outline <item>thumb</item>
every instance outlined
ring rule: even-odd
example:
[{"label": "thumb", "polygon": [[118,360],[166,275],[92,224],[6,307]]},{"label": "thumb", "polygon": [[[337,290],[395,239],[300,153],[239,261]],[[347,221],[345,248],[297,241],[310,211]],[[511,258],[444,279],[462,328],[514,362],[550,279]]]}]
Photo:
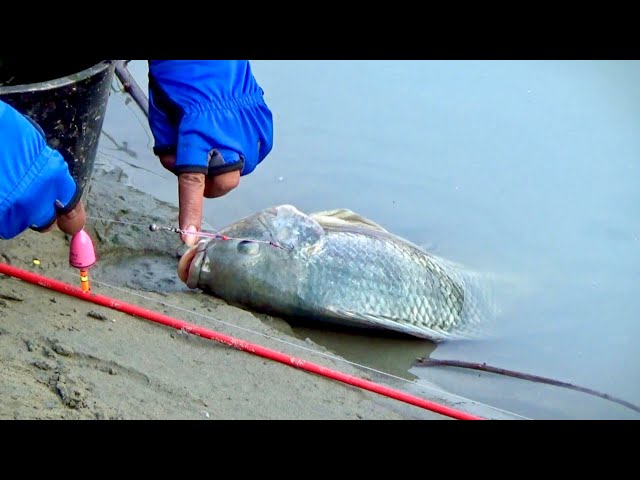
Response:
[{"label": "thumb", "polygon": [[85,226],[86,216],[84,206],[82,201],[79,201],[75,208],[66,214],[60,215],[57,219],[57,224],[59,229],[68,234],[73,235],[83,228]]},{"label": "thumb", "polygon": [[[181,230],[200,231],[202,219],[203,199],[205,184],[205,175],[200,173],[183,173],[178,176],[179,204],[179,225]],[[182,235],[182,241],[189,246],[193,246],[197,241],[197,237],[193,235]]]}]

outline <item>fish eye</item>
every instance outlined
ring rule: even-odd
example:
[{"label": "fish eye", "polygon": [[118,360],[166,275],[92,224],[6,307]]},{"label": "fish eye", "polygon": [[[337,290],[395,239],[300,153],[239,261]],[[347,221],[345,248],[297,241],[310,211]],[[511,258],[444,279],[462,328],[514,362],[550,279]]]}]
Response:
[{"label": "fish eye", "polygon": [[249,255],[255,255],[259,253],[260,247],[258,243],[250,241],[240,241],[237,245],[237,249],[238,253]]}]

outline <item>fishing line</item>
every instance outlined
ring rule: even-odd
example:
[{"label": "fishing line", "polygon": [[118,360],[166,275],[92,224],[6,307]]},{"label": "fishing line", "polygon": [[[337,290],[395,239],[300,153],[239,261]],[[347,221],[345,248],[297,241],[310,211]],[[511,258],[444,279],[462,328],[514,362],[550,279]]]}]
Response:
[{"label": "fishing line", "polygon": [[265,244],[277,248],[287,251],[293,250],[293,247],[289,245],[282,245],[276,242],[256,239],[232,237],[221,234],[215,231],[209,232],[207,231],[191,232],[178,228],[169,226],[160,226],[154,223],[150,224],[142,224],[108,219],[88,216],[85,218],[107,222],[119,223],[127,225],[147,227],[151,232],[162,231],[166,231],[168,232],[207,238],[217,239],[225,241],[231,240]]},{"label": "fishing line", "polygon": [[95,217],[87,215],[86,218],[88,219],[100,221],[114,223],[118,223],[133,226],[138,226],[146,228],[148,228],[150,224],[149,223],[145,224],[132,222],[129,222],[107,218]]},{"label": "fishing line", "polygon": [[[304,350],[327,358],[335,361],[344,363],[391,378],[438,393],[446,397],[453,397],[474,405],[486,407],[499,412],[526,420],[531,420],[531,418],[497,407],[490,405],[430,386],[417,381],[413,381],[364,365],[333,355],[322,352],[281,339],[244,327],[227,322],[205,314],[186,309],[186,308],[167,303],[128,289],[116,286],[97,280],[93,279],[92,283],[96,284],[132,295],[188,314],[193,315],[226,325],[261,337],[281,343],[294,348]],[[76,276],[69,272],[58,268],[51,269],[57,271],[67,276],[76,278]]]},{"label": "fishing line", "polygon": [[[113,154],[107,153],[102,149],[98,149],[98,154],[112,159],[118,162],[124,163],[125,164],[132,168],[139,169],[164,179],[168,177],[164,176],[147,168],[141,167],[126,161]],[[114,151],[118,151],[117,149],[113,149]]]}]

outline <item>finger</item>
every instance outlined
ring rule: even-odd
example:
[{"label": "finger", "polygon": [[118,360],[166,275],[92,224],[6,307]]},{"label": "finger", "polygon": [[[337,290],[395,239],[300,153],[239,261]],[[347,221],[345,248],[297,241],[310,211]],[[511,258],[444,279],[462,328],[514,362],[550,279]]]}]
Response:
[{"label": "finger", "polygon": [[86,217],[84,206],[82,201],[79,201],[75,208],[66,214],[58,216],[57,223],[59,229],[68,234],[73,235],[85,227]]},{"label": "finger", "polygon": [[178,265],[177,271],[179,277],[182,282],[186,283],[188,278],[190,269],[191,263],[197,252],[197,246],[191,246],[180,259]]},{"label": "finger", "polygon": [[[205,175],[198,173],[186,173],[179,175],[178,179],[179,189],[179,224],[181,229],[196,232],[200,230],[202,220],[203,198],[205,183]],[[182,235],[182,241],[186,244],[192,247],[197,241],[197,237],[192,235]]]},{"label": "finger", "polygon": [[240,181],[240,173],[239,169],[234,171],[228,172],[212,177],[207,178],[205,187],[204,196],[208,198],[217,198],[225,195],[237,187]]},{"label": "finger", "polygon": [[160,161],[164,168],[172,172],[173,172],[176,161],[176,157],[175,154],[163,154],[159,156]]}]

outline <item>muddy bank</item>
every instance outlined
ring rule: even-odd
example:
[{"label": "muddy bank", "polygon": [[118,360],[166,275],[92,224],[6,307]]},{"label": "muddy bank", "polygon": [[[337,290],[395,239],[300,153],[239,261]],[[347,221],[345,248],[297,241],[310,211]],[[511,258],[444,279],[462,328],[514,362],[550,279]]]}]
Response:
[{"label": "muddy bank", "polygon": [[[188,334],[2,275],[0,275],[0,394],[0,419],[443,419],[440,415]],[[233,307],[208,295],[187,289],[174,273],[182,248],[176,235],[148,230],[149,223],[176,224],[177,209],[132,188],[123,172],[99,157],[86,199],[87,213],[90,217],[87,228],[95,243],[99,261],[90,271],[93,291],[156,311],[344,372],[399,388],[393,381],[309,350],[334,355],[315,343],[295,338],[286,322]],[[68,237],[56,229],[44,235],[29,231],[15,240],[0,242],[1,261],[79,286],[78,272],[68,266]],[[124,223],[103,222],[95,218],[117,220]]]}]

